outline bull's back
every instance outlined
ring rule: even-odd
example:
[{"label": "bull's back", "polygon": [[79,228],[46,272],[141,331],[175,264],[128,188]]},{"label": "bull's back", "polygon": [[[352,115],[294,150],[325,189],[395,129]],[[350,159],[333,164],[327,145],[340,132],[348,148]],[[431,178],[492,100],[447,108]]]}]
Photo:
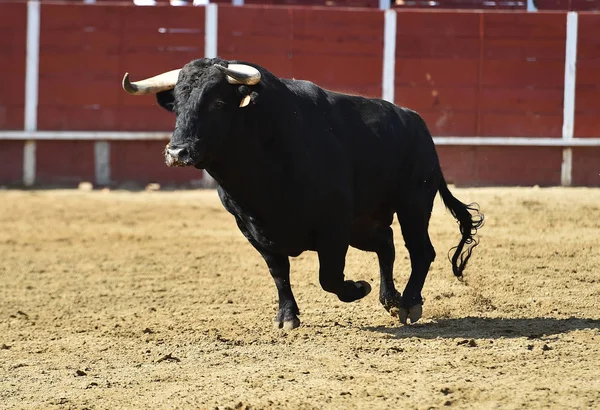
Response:
[{"label": "bull's back", "polygon": [[414,179],[414,175],[439,166],[432,139],[424,123],[417,113],[382,100],[342,94],[325,90],[309,82],[295,81],[293,85],[300,105],[299,109],[303,117],[299,128],[307,127],[300,138],[306,138],[311,156],[316,162],[312,166],[326,190],[348,189],[355,213],[369,212],[387,202],[394,202],[406,181]]}]

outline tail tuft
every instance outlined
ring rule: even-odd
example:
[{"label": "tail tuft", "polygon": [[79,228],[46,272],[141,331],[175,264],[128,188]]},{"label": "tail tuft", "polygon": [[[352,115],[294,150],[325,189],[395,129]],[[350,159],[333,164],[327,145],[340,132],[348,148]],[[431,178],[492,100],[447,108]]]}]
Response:
[{"label": "tail tuft", "polygon": [[[462,279],[464,270],[472,254],[474,248],[479,244],[479,240],[475,236],[477,232],[484,224],[485,217],[480,211],[480,206],[476,203],[472,203],[467,205],[455,198],[449,190],[445,181],[442,180],[439,191],[446,207],[457,221],[459,225],[461,235],[461,239],[458,245],[449,250],[449,257],[452,264],[453,273],[457,278]],[[452,258],[450,255],[454,251]]]}]

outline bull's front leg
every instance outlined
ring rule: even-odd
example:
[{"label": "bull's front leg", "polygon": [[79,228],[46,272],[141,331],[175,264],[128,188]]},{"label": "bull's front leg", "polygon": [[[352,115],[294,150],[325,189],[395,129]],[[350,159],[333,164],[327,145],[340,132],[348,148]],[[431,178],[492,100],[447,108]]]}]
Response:
[{"label": "bull's front leg", "polygon": [[350,302],[361,299],[370,293],[371,287],[367,281],[359,281],[345,280],[344,272],[346,255],[349,246],[348,237],[344,232],[340,232],[336,230],[322,233],[319,238],[318,254],[319,262],[319,280],[322,288],[326,291],[336,294],[341,301],[346,302]]},{"label": "bull's front leg", "polygon": [[246,225],[240,217],[236,216],[236,221],[240,230],[247,239],[252,245],[261,255],[265,261],[274,280],[277,289],[279,302],[278,312],[274,321],[274,327],[289,330],[296,328],[300,326],[299,314],[299,309],[293,295],[290,283],[290,267],[289,258],[285,255],[276,254],[264,249],[255,239]]},{"label": "bull's front leg", "polygon": [[299,327],[300,321],[298,317],[299,313],[299,309],[293,295],[290,283],[290,265],[288,256],[273,254],[261,250],[260,252],[267,264],[271,275],[273,278],[278,292],[279,304],[278,312],[274,321],[274,327],[289,330]]}]

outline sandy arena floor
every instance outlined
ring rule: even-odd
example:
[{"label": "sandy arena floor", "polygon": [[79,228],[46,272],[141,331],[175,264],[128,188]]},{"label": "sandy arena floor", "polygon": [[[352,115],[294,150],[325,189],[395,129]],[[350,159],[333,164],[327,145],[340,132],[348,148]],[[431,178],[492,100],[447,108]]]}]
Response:
[{"label": "sandy arena floor", "polygon": [[[351,249],[347,261],[347,277],[369,280],[375,290],[364,300],[346,305],[318,287],[316,253],[306,253],[292,260],[292,285],[301,310],[302,327],[289,333],[272,329],[277,293],[263,261],[238,231],[232,217],[223,210],[214,191],[162,192],[0,191],[0,408],[136,409],[147,408],[418,409],[441,408],[600,408],[600,189],[453,189],[463,202],[477,201],[488,218],[463,284],[454,278],[446,254],[458,241],[458,227],[437,198],[430,231],[438,255],[424,288],[424,318],[419,324],[404,327],[386,313],[377,300],[378,270],[375,255]],[[396,281],[402,290],[408,275],[408,259],[396,224]]]}]

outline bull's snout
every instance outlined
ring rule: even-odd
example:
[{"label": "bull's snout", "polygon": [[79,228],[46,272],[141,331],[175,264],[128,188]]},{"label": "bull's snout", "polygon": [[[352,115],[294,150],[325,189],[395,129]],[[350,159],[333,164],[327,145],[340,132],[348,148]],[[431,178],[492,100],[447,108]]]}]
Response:
[{"label": "bull's snout", "polygon": [[167,145],[165,149],[165,161],[168,166],[185,166],[189,165],[191,160],[189,150],[185,147],[180,147]]}]

